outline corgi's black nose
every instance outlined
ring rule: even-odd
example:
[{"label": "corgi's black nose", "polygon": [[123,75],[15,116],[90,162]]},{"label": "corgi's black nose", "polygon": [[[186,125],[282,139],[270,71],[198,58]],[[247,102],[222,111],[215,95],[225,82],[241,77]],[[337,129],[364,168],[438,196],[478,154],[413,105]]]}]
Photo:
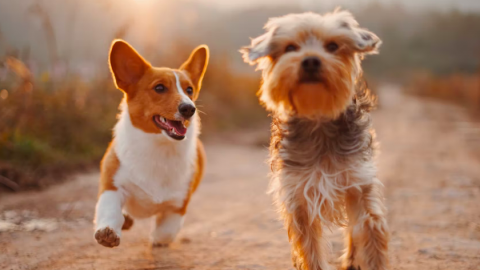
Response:
[{"label": "corgi's black nose", "polygon": [[179,105],[178,110],[183,117],[185,118],[189,118],[193,116],[195,114],[196,110],[195,106],[194,106],[191,104],[185,103],[183,103]]}]

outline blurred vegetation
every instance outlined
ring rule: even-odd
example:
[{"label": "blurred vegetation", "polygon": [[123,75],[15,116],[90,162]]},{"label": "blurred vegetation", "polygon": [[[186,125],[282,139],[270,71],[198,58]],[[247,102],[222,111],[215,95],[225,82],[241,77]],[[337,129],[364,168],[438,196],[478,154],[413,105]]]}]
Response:
[{"label": "blurred vegetation", "polygon": [[400,4],[386,7],[372,4],[357,16],[362,25],[374,31],[382,38],[383,42],[379,56],[373,57],[372,61],[367,60],[366,69],[377,76],[386,76],[390,78],[400,78],[407,81],[412,74],[419,70],[426,70],[438,75],[447,75],[453,73],[464,73],[471,74],[479,71],[480,60],[480,14],[470,13],[463,13],[454,10],[446,12],[430,11],[413,11],[405,10]]},{"label": "blurred vegetation", "polygon": [[[106,62],[107,44],[98,45],[96,38],[88,39],[89,44],[66,43],[101,51],[102,59],[92,59],[96,66],[92,76],[86,77],[75,69],[76,61],[65,56],[69,51],[59,45],[62,40],[75,37],[70,33],[65,37],[56,32],[58,21],[52,18],[48,9],[37,2],[29,7],[27,15],[39,18],[43,39],[44,52],[40,56],[35,54],[35,46],[15,46],[4,32],[6,24],[0,26],[0,48],[5,47],[4,55],[0,57],[0,187],[5,186],[12,190],[18,190],[39,187],[55,182],[63,173],[97,164],[111,139],[111,134],[122,93],[114,88]],[[478,112],[480,105],[480,14],[471,14],[454,11],[445,12],[408,10],[400,5],[389,5],[369,4],[353,11],[362,26],[370,29],[380,36],[384,43],[379,56],[367,57],[364,66],[368,77],[376,82],[387,81],[404,84],[409,93],[431,96],[454,102]],[[296,7],[281,7],[246,10],[224,14],[194,6],[200,14],[190,13],[185,22],[175,16],[175,24],[165,23],[169,28],[178,27],[169,33],[153,28],[149,30],[152,34],[147,41],[139,42],[135,36],[138,22],[129,17],[106,33],[101,32],[103,39],[124,38],[131,42],[155,65],[178,67],[188,56],[191,50],[200,43],[211,45],[212,55],[198,103],[203,125],[202,136],[207,137],[216,134],[267,125],[268,121],[267,114],[258,103],[255,93],[260,82],[259,73],[254,73],[252,68],[242,62],[238,49],[249,42],[249,37],[254,37],[262,33],[262,27],[268,17],[303,11]],[[47,60],[36,66],[31,61],[45,56]],[[76,16],[69,16],[73,30]],[[165,41],[161,46],[168,49],[158,50],[158,43]],[[183,1],[173,2],[169,5],[182,5]],[[114,11],[101,14],[108,18]],[[151,26],[164,25],[156,21]],[[78,7],[73,5],[72,12],[77,11]],[[173,11],[180,6],[172,6]],[[319,8],[316,12],[326,12]],[[173,32],[177,36],[167,36]],[[136,46],[136,41],[144,46]]]},{"label": "blurred vegetation", "polygon": [[453,74],[441,77],[434,75],[431,72],[426,71],[422,72],[419,72],[413,76],[412,81],[406,86],[406,92],[427,97],[432,97],[457,104],[465,107],[475,115],[480,115],[480,73],[471,75],[461,74]]},{"label": "blurred vegetation", "polygon": [[[10,56],[4,63],[8,68],[8,79],[0,83],[0,183],[14,190],[42,187],[54,183],[56,179],[61,179],[64,173],[98,164],[110,140],[120,101],[124,95],[119,90],[115,89],[109,73],[105,73],[88,82],[72,74],[58,81],[51,80],[50,75],[46,72],[39,78],[33,78],[29,70],[23,62]],[[227,62],[220,57],[212,57],[197,105],[202,119],[202,132],[204,136],[218,132],[254,126],[259,123],[268,121],[266,114],[258,103],[255,93],[260,81],[256,76],[235,74]],[[180,46],[182,51],[177,58],[186,60],[193,46]],[[175,64],[179,59],[163,60]]]},{"label": "blurred vegetation", "polygon": [[29,71],[22,62],[14,58],[7,58],[7,64],[10,69],[9,80],[0,83],[0,109],[0,174],[17,183],[23,188],[35,187],[46,185],[50,176],[87,165],[94,161],[98,161],[111,137],[111,131],[121,93],[115,89],[107,78],[99,78],[87,83],[74,76],[58,82],[51,81],[46,78],[38,80],[32,78]]}]

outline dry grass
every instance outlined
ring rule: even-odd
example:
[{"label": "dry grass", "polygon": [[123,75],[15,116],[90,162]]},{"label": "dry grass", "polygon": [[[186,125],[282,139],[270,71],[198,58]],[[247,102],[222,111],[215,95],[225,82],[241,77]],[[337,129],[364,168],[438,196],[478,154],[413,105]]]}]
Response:
[{"label": "dry grass", "polygon": [[[10,57],[6,64],[10,70],[6,81],[0,83],[0,175],[5,182],[9,180],[18,185],[18,189],[38,188],[56,182],[63,173],[97,164],[111,139],[111,131],[116,121],[115,116],[118,112],[118,106],[123,94],[114,88],[110,75],[106,72],[94,80],[86,82],[72,75],[62,81],[52,81],[33,77],[27,67],[21,61]],[[198,105],[203,123],[203,136],[253,125],[267,120],[264,110],[260,107],[254,94],[259,84],[257,77],[251,75],[239,75],[232,71],[227,60],[220,60],[220,62],[212,62],[207,73]],[[184,52],[188,55],[189,49]]]},{"label": "dry grass", "polygon": [[116,110],[121,94],[115,90],[106,78],[99,78],[91,82],[87,83],[73,76],[66,80],[58,82],[35,80],[30,74],[27,68],[18,60],[10,58],[7,64],[11,72],[6,82],[2,83],[0,97],[0,174],[19,184],[21,188],[39,187],[54,181],[51,176],[90,164],[100,158],[104,147],[109,142],[111,126],[115,118]]},{"label": "dry grass", "polygon": [[455,103],[466,107],[474,113],[479,115],[480,111],[480,73],[471,75],[459,74],[454,74],[443,77],[435,76],[428,72],[423,72],[421,73],[417,73],[407,87],[407,91],[410,93],[428,97],[432,97]]}]

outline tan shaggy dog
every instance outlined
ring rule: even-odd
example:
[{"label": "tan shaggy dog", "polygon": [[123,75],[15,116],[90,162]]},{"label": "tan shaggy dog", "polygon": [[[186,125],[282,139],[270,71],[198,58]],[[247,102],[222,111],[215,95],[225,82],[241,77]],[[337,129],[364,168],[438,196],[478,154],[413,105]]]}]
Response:
[{"label": "tan shaggy dog", "polygon": [[172,242],[182,226],[188,204],[193,193],[200,183],[204,169],[205,157],[203,146],[198,137],[200,130],[200,120],[196,111],[195,102],[198,98],[203,78],[208,63],[209,51],[207,46],[199,46],[192,53],[187,61],[178,69],[154,67],[140,56],[129,44],[121,40],[115,40],[112,45],[109,56],[109,62],[115,85],[126,94],[121,104],[122,111],[114,130],[114,138],[106,152],[101,164],[101,173],[95,219],[95,237],[98,243],[107,247],[114,247],[120,244],[121,230],[131,228],[134,218],[143,218],[154,217],[154,226],[151,236],[152,245],[164,246]]},{"label": "tan shaggy dog", "polygon": [[292,246],[292,259],[296,268],[306,270],[325,270],[332,269],[328,262],[329,243],[324,239],[324,230],[344,225],[346,248],[342,264],[343,269],[380,270],[387,269],[389,235],[382,192],[382,185],[376,176],[377,171],[374,163],[375,137],[369,112],[374,106],[374,100],[362,80],[361,60],[364,55],[376,53],[381,41],[376,35],[360,27],[350,12],[337,10],[332,13],[321,15],[312,13],[294,14],[270,19],[265,27],[266,33],[252,40],[251,45],[242,49],[244,60],[262,70],[263,83],[259,92],[260,101],[273,113],[272,135],[270,149],[272,174],[271,191],[285,223]]}]

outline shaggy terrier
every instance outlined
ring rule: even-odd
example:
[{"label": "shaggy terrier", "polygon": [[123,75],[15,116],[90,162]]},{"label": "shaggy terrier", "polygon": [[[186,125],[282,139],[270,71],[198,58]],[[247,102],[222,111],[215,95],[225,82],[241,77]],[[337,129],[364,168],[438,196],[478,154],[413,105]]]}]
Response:
[{"label": "shaggy terrier", "polygon": [[343,269],[381,270],[387,269],[388,261],[387,255],[389,235],[386,219],[386,210],[383,202],[382,183],[376,178],[377,170],[374,162],[375,146],[375,136],[369,113],[376,103],[362,79],[361,61],[364,55],[376,53],[382,41],[373,33],[360,27],[350,12],[337,10],[332,13],[321,15],[312,13],[294,14],[270,19],[265,27],[266,33],[252,40],[251,45],[241,49],[244,60],[262,71],[263,83],[259,92],[259,100],[273,115],[270,161],[272,171],[271,192],[285,223],[292,246],[292,260],[297,269],[309,270],[332,269],[328,262],[329,243],[324,239],[324,230],[337,226],[345,227],[346,250],[342,260]]}]

